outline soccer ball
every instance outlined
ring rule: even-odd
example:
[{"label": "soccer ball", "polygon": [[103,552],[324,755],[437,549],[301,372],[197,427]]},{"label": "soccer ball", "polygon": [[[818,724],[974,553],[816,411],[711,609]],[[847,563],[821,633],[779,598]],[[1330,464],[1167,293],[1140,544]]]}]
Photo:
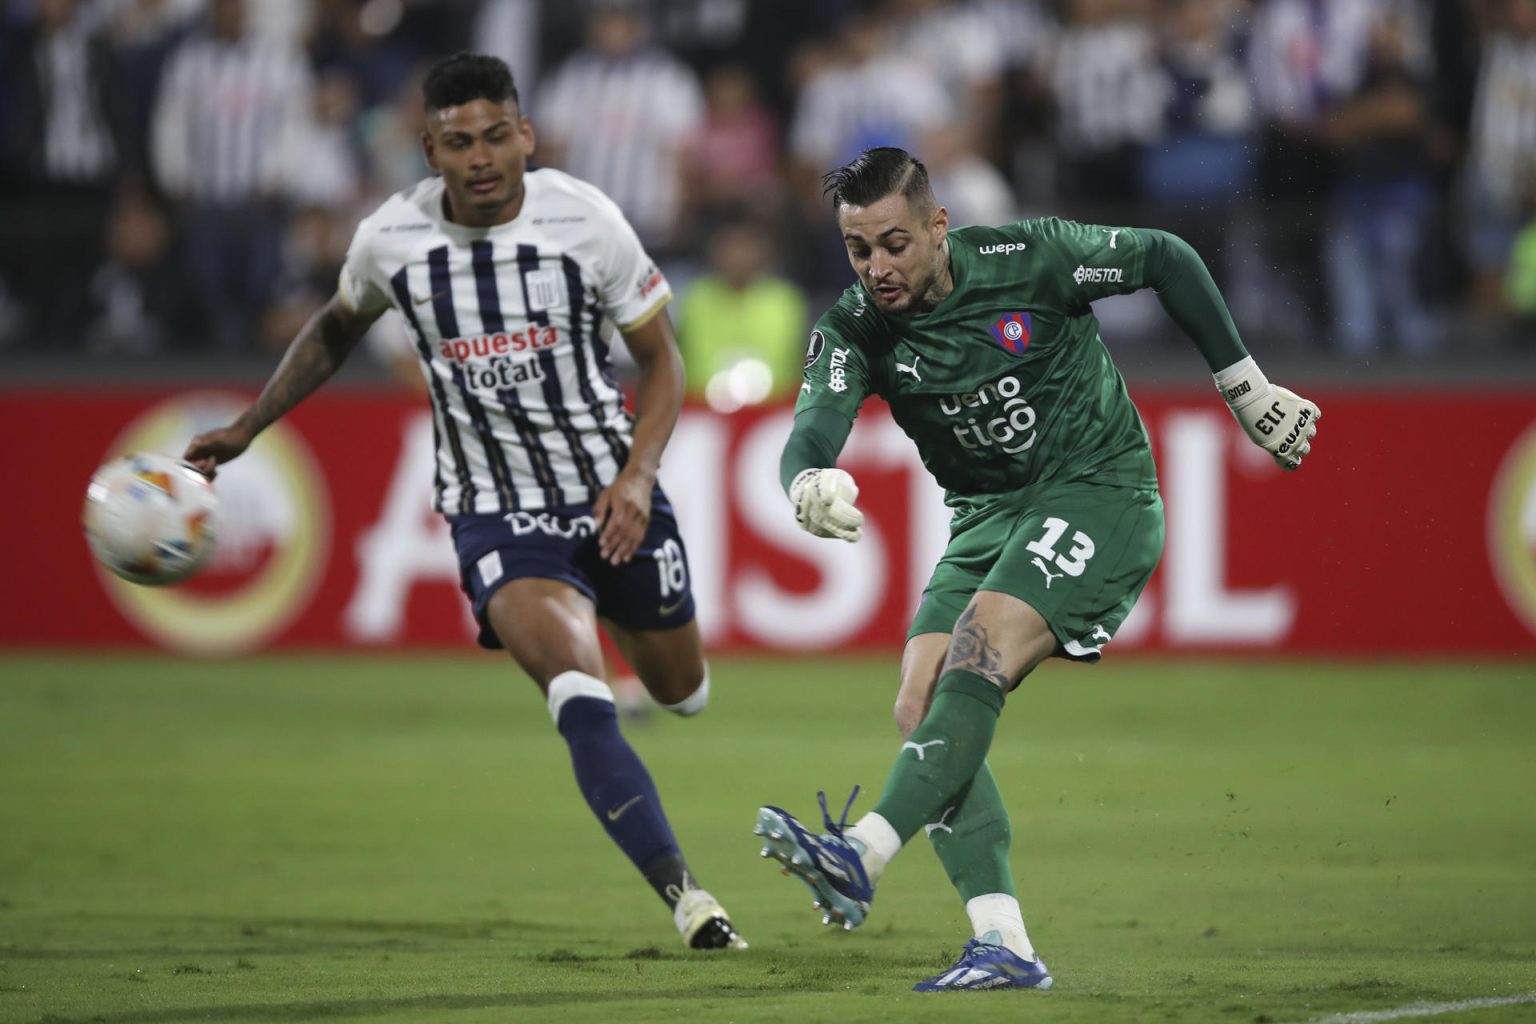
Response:
[{"label": "soccer ball", "polygon": [[169,456],[149,452],[125,455],[103,465],[94,475],[87,490],[83,519],[87,541],[96,559],[111,572],[133,583],[149,585],[173,584],[187,579],[203,565],[214,548],[217,497],[208,479],[191,465]]}]

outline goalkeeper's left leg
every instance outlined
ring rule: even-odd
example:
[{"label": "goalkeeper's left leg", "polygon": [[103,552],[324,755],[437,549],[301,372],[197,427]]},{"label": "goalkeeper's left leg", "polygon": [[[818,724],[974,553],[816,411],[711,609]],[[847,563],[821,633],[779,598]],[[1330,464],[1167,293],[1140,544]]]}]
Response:
[{"label": "goalkeeper's left leg", "polygon": [[[1009,816],[989,766],[984,763],[970,784],[924,829],[971,919],[973,936],[1005,946],[1027,960],[1035,955],[1023,921],[1009,862],[1012,834]],[[911,638],[903,652],[901,686],[894,717],[905,741],[926,714],[950,642],[949,633],[922,633]]]},{"label": "goalkeeper's left leg", "polygon": [[923,826],[952,883],[964,903],[971,922],[973,937],[1006,947],[1028,961],[1036,955],[1024,924],[1009,863],[1012,833],[1009,817],[989,766],[984,764],[970,785],[936,822]]}]

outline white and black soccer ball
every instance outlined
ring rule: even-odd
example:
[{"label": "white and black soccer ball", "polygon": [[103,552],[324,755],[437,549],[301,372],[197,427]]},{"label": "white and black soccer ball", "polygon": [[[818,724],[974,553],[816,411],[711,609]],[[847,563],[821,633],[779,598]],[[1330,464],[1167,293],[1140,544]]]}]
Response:
[{"label": "white and black soccer ball", "polygon": [[87,490],[83,519],[87,541],[94,556],[107,569],[129,582],[154,586],[178,583],[192,576],[207,560],[215,545],[218,498],[209,480],[193,466],[165,454],[137,453],[122,456],[103,465],[94,475]]}]

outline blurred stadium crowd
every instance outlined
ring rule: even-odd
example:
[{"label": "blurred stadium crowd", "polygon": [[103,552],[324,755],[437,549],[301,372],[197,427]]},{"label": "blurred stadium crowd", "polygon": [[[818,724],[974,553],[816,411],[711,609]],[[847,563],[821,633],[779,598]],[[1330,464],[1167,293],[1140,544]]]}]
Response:
[{"label": "blurred stadium crowd", "polygon": [[[727,331],[776,368],[774,390],[794,384],[808,314],[851,279],[818,176],[871,144],[904,145],[926,161],[953,223],[994,222],[1041,214],[1177,231],[1205,255],[1244,330],[1309,353],[1417,359],[1474,336],[1505,350],[1536,336],[1536,0],[315,0],[9,0],[0,30],[0,349],[132,353],[204,350],[248,353],[283,344],[330,291],[355,223],[385,196],[428,173],[420,153],[420,74],[428,61],[461,48],[497,53],[511,64],[540,142],[537,163],[562,167],[613,195],[672,275],[694,391],[707,386],[711,346]],[[1123,326],[1163,329],[1152,315]]]}]

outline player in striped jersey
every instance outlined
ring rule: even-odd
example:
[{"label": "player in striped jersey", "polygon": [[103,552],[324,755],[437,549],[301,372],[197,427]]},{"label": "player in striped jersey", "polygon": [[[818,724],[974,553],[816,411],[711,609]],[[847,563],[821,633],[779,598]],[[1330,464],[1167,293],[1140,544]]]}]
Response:
[{"label": "player in striped jersey", "polygon": [[[505,648],[546,694],[551,714],[569,747],[578,785],[599,822],[669,906],[685,943],[694,948],[745,947],[719,903],[693,881],[646,768],[619,731],[612,694],[603,681],[599,621],[661,705],[684,716],[703,710],[709,690],[682,539],[656,474],[682,400],[682,365],[665,308],[671,290],[615,204],[595,188],[554,169],[526,170],[535,139],[506,65],[494,57],[460,54],[435,64],[423,83],[428,119],[422,145],[436,176],[390,198],[358,227],[335,297],[301,330],[256,402],[233,423],[192,439],[185,457],[210,474],[332,375],[386,308],[400,309],[410,327],[430,388],[437,445],[435,505],[448,517],[484,646]],[[637,411],[632,417],[614,380],[601,328],[605,318],[617,324],[639,368]]]}]

